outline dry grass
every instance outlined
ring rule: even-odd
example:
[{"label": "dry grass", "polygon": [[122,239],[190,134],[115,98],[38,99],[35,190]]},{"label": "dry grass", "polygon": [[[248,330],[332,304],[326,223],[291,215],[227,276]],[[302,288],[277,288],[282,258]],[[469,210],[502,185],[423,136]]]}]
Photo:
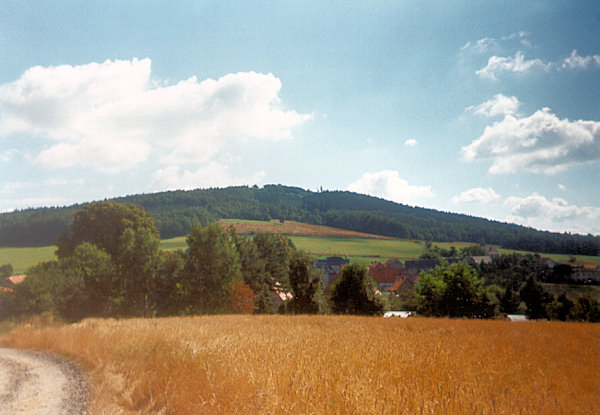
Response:
[{"label": "dry grass", "polygon": [[48,328],[22,327],[0,337],[0,344],[56,351],[80,361],[89,369],[96,385],[93,411],[98,414],[128,413],[161,414],[438,414],[600,413],[600,334],[598,325],[578,323],[518,323],[438,319],[392,319],[325,316],[212,316],[182,318],[114,320],[89,319],[75,325]]},{"label": "dry grass", "polygon": [[391,240],[395,238],[385,236],[377,235],[354,231],[319,225],[314,225],[302,223],[294,221],[287,221],[281,222],[277,220],[265,221],[250,221],[230,219],[217,222],[227,231],[230,227],[234,228],[237,234],[248,235],[246,234],[270,233],[290,235],[303,236],[328,237],[342,237],[369,238]]}]

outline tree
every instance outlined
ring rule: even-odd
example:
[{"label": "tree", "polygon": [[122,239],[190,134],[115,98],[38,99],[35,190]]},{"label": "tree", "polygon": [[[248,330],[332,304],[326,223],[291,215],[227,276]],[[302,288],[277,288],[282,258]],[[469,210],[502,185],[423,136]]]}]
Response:
[{"label": "tree", "polygon": [[286,236],[279,234],[270,234],[259,234],[254,236],[254,242],[256,245],[260,256],[265,262],[265,270],[273,280],[281,283],[284,287],[289,288],[288,274],[289,268],[289,262],[296,248],[291,240]]},{"label": "tree", "polygon": [[554,300],[549,306],[549,315],[552,319],[556,319],[564,321],[568,320],[574,305],[574,302],[567,297],[565,293],[562,293],[559,297]]},{"label": "tree", "polygon": [[484,247],[480,245],[472,245],[470,246],[466,246],[460,249],[460,255],[461,257],[470,256],[485,256],[486,252]]},{"label": "tree", "polygon": [[527,308],[526,313],[527,317],[531,319],[540,319],[548,317],[548,306],[552,300],[552,297],[535,278],[532,274],[527,279],[520,293],[521,298],[525,303]]},{"label": "tree", "polygon": [[314,260],[305,252],[298,251],[291,257],[289,268],[289,279],[293,298],[290,307],[292,312],[300,314],[314,314],[320,312],[319,295],[322,289],[321,282],[321,272],[316,269],[314,265]]},{"label": "tree", "polygon": [[[257,295],[256,302],[257,312],[262,313],[272,313],[276,312],[272,298],[276,284],[279,283],[281,288],[286,289],[290,289],[289,280],[289,264],[292,256],[296,249],[293,243],[288,237],[278,234],[259,234],[254,236],[253,241],[255,248],[248,243],[245,247],[246,251],[242,256],[247,278],[254,274],[251,281],[247,281]],[[263,270],[260,269],[264,266]]]},{"label": "tree", "polygon": [[110,256],[104,251],[92,244],[85,242],[76,247],[72,255],[59,261],[59,265],[63,273],[63,277],[69,289],[62,295],[62,299],[65,303],[61,315],[70,320],[76,320],[84,317],[95,316],[108,316],[113,314],[116,310],[117,305],[123,301],[122,294],[118,288],[119,279]]},{"label": "tree", "polygon": [[578,298],[577,298],[571,310],[569,317],[570,320],[584,321],[595,322],[600,322],[600,302],[596,299],[589,296],[583,296]]},{"label": "tree", "polygon": [[156,315],[161,316],[177,315],[183,311],[185,307],[178,288],[181,284],[181,280],[185,263],[185,256],[183,252],[179,250],[177,251],[161,251],[160,255],[159,264],[154,285],[151,302],[155,309]]},{"label": "tree", "polygon": [[333,312],[341,314],[375,315],[384,313],[384,302],[382,296],[378,294],[376,282],[369,276],[366,268],[356,263],[352,263],[342,269],[341,276],[339,280],[333,285],[331,293],[332,308]]},{"label": "tree", "polygon": [[459,317],[491,317],[494,313],[494,307],[491,301],[491,294],[484,284],[484,280],[479,278],[476,269],[462,262],[449,265],[438,266],[428,273],[423,272],[416,285],[416,291],[418,311],[425,315]]},{"label": "tree", "polygon": [[10,277],[13,273],[13,267],[11,263],[0,266],[0,279],[4,280],[5,278]]},{"label": "tree", "polygon": [[271,296],[271,289],[272,285],[270,276],[266,271],[266,260],[261,256],[257,246],[253,239],[249,238],[240,238],[231,231],[230,232],[235,239],[240,261],[242,277],[245,284],[247,284],[254,293],[254,298],[255,312],[260,313],[273,313],[274,305]]},{"label": "tree", "polygon": [[509,314],[513,314],[518,313],[520,305],[520,298],[518,292],[513,288],[513,284],[508,283],[506,287],[499,297],[500,307],[500,311]]},{"label": "tree", "polygon": [[90,242],[102,249],[114,258],[117,258],[121,248],[120,243],[125,229],[130,228],[137,231],[145,228],[155,236],[160,237],[151,216],[147,214],[143,207],[131,204],[127,205],[109,201],[88,203],[80,210],[75,212],[72,226],[69,235],[63,235],[59,238],[57,255],[61,258],[70,255],[78,245],[84,242]]},{"label": "tree", "polygon": [[255,297],[254,293],[248,284],[246,284],[242,281],[237,281],[232,284],[231,289],[230,302],[231,300],[231,308],[234,313],[241,314],[252,314],[254,311],[254,297]]},{"label": "tree", "polygon": [[121,279],[121,289],[126,300],[123,304],[124,311],[129,315],[144,316],[148,317],[152,315],[153,307],[150,301],[154,287],[159,264],[160,252],[160,240],[157,234],[150,228],[144,227],[136,229],[127,226],[123,232],[119,242],[120,250],[115,259]]},{"label": "tree", "polygon": [[231,286],[235,281],[241,280],[239,256],[231,236],[217,224],[213,223],[204,228],[195,225],[187,239],[188,251],[182,279],[180,289],[190,312],[203,314],[224,312],[229,311]]},{"label": "tree", "polygon": [[[153,306],[151,299],[160,259],[160,237],[152,219],[140,205],[126,205],[114,202],[96,202],[86,205],[75,213],[70,235],[64,235],[59,239],[57,255],[67,266],[69,259],[75,256],[80,247],[85,246],[80,255],[94,254],[91,249],[92,245],[108,255],[112,263],[112,276],[109,289],[108,311],[96,309],[96,312],[126,315],[148,316],[153,314]],[[83,281],[104,280],[109,278],[103,275],[95,276],[86,274],[86,270]],[[81,270],[76,267],[70,273],[75,278]]]}]

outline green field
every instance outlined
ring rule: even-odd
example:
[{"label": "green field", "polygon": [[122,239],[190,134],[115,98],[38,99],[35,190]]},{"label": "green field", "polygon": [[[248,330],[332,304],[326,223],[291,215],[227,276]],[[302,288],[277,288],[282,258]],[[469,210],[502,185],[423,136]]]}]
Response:
[{"label": "green field", "polygon": [[[298,248],[313,254],[317,258],[322,258],[328,256],[341,256],[348,257],[350,261],[359,263],[363,265],[368,265],[375,261],[384,262],[392,258],[398,258],[403,260],[419,258],[426,245],[420,241],[394,239],[390,240],[366,238],[292,236],[290,238]],[[40,262],[55,259],[56,246],[47,246],[45,247],[17,248],[0,248],[0,265],[11,263],[16,273],[24,273],[30,267]],[[162,240],[161,245],[162,249],[167,250],[187,249],[186,237],[177,237],[169,239]],[[576,264],[588,263],[600,264],[600,256],[581,256],[576,256]],[[453,245],[458,249],[464,246],[473,244],[459,242],[451,243],[434,242],[433,244],[446,249]],[[569,262],[570,255],[552,254],[541,254],[551,258],[556,262]],[[528,252],[504,249],[500,249],[500,254],[508,254],[516,252],[524,254]]]},{"label": "green field", "polygon": [[[586,264],[594,263],[600,265],[600,256],[576,255],[575,258],[575,264]],[[559,263],[569,263],[572,256],[567,254],[546,254],[542,253],[541,256],[547,257],[551,258],[554,262]],[[508,249],[504,249],[500,248],[498,252],[502,255],[513,254],[511,253],[526,254],[533,252],[514,250]]]},{"label": "green field", "polygon": [[57,247],[53,245],[52,246],[38,247],[1,248],[0,249],[0,265],[11,264],[15,274],[21,274],[26,272],[28,268],[41,262],[56,259],[55,254]]}]

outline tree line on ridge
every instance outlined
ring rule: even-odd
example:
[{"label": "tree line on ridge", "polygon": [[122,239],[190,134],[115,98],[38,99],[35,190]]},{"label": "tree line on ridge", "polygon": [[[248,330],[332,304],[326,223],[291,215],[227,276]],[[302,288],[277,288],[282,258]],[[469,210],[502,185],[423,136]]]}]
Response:
[{"label": "tree line on ridge", "polygon": [[[494,244],[505,248],[538,252],[580,255],[600,255],[600,236],[539,231],[531,228],[469,216],[404,205],[369,196],[343,191],[314,192],[298,188],[279,185],[267,185],[262,188],[241,186],[218,189],[202,189],[190,191],[175,191],[129,196],[113,200],[117,202],[137,204],[145,208],[152,216],[162,238],[187,235],[195,224],[203,226],[222,218],[262,220],[290,220],[400,238],[447,242],[459,241]],[[0,246],[39,246],[53,244],[59,235],[68,231],[75,211],[82,206],[72,206],[63,208],[50,208],[32,209],[0,214]]]}]

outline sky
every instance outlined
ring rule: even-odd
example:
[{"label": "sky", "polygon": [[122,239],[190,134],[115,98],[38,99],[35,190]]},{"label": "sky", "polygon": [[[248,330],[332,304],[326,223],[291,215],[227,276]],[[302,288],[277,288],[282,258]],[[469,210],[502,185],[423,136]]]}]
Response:
[{"label": "sky", "polygon": [[59,206],[126,195],[170,190],[247,185],[283,184],[311,190],[350,190],[406,204],[488,218],[551,231],[600,234],[600,3],[596,1],[218,1],[0,1],[0,212],[43,206]]}]

